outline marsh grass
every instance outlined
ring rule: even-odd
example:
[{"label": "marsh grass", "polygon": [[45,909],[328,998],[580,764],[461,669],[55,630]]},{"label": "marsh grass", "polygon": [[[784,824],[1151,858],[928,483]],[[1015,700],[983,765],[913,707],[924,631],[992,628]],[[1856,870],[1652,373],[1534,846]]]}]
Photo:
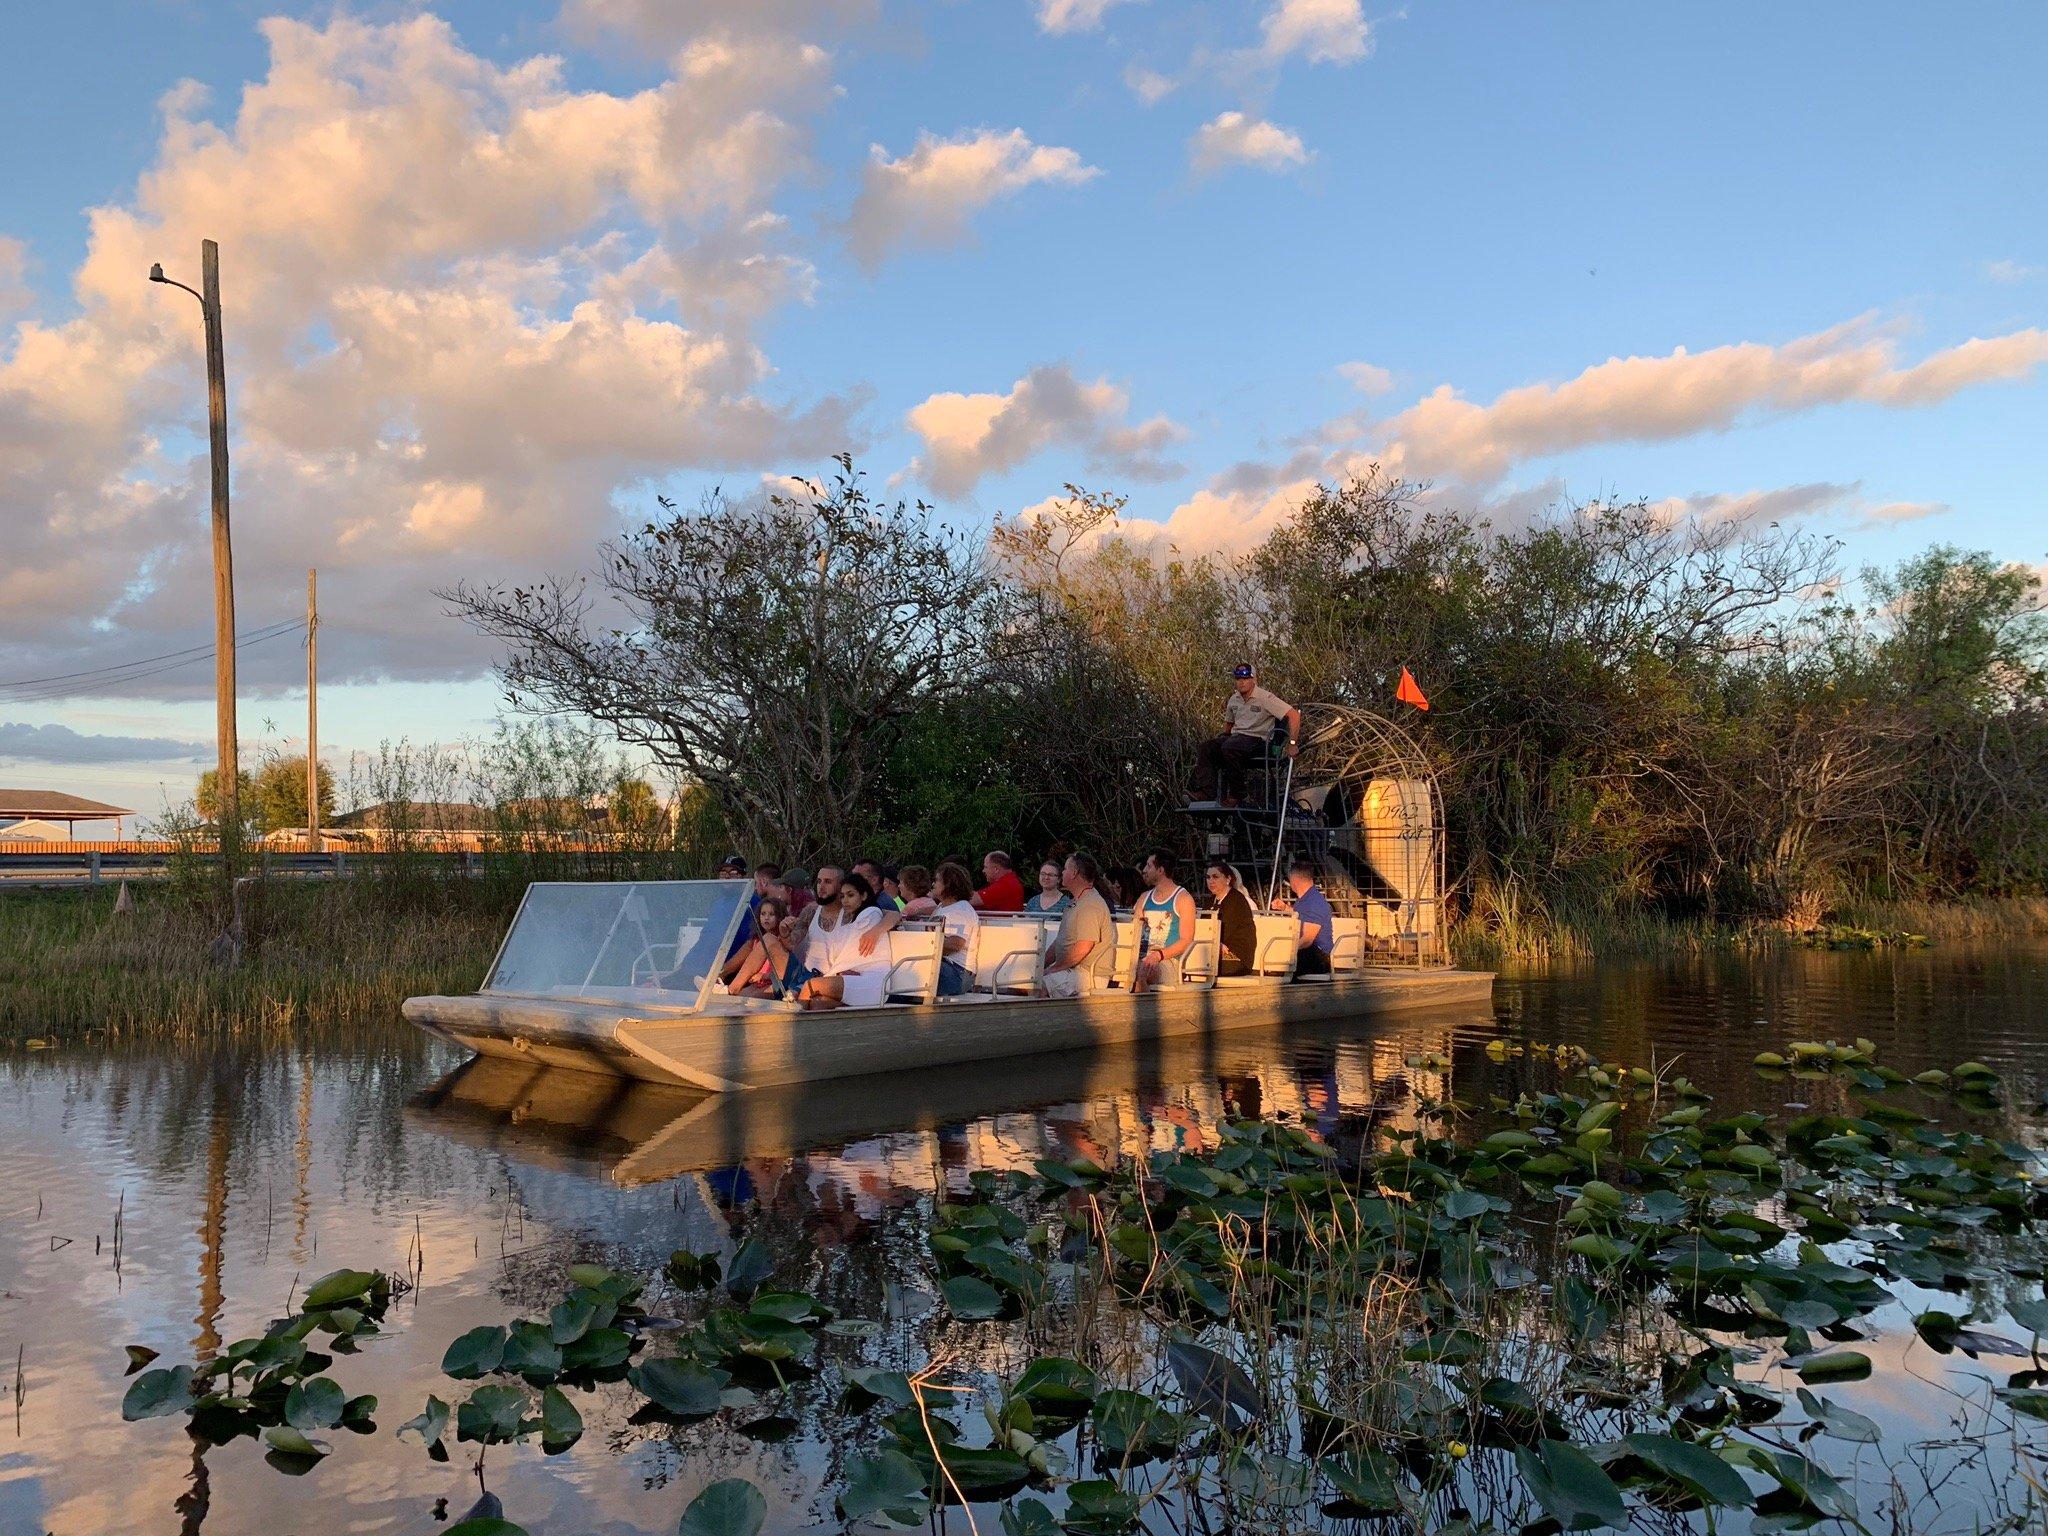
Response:
[{"label": "marsh grass", "polygon": [[[1450,928],[1449,951],[1456,965],[1484,969],[1600,958],[1638,958],[1748,952],[1796,941],[1799,936],[1779,923],[1717,923],[1701,918],[1678,918],[1648,910],[1552,909],[1498,903],[1483,916],[1468,916]],[[1831,910],[1832,926],[1883,935],[1920,935],[1935,943],[2039,943],[2048,939],[2048,898],[2008,897],[1939,902],[1850,900]]]},{"label": "marsh grass", "polygon": [[435,880],[427,890],[408,892],[376,879],[255,882],[243,891],[246,949],[240,965],[223,968],[211,952],[228,919],[219,894],[175,880],[132,887],[134,910],[117,914],[115,888],[19,892],[0,895],[0,1040],[62,1040],[88,1034],[166,1038],[259,1035],[319,1020],[345,1021],[394,1015],[405,997],[423,992],[474,989],[493,955],[516,896],[496,881]]}]

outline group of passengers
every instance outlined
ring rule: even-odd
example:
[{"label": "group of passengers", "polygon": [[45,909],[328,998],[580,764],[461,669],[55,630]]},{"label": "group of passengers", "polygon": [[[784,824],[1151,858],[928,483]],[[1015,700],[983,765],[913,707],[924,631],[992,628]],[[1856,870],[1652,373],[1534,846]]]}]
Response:
[{"label": "group of passengers", "polygon": [[[1201,909],[1219,917],[1219,977],[1243,976],[1259,968],[1254,905],[1235,867],[1215,858],[1204,868],[1205,901],[1180,884],[1175,856],[1156,849],[1135,870],[1106,872],[1092,855],[1079,851],[1037,867],[1037,890],[1029,896],[1008,852],[985,854],[978,886],[962,860],[897,867],[866,859],[809,872],[764,861],[750,871],[737,856],[724,861],[721,876],[753,879],[754,891],[720,980],[733,995],[781,998],[813,1010],[876,1006],[887,1000],[891,962],[886,934],[906,921],[935,922],[943,933],[937,990],[939,997],[958,997],[974,987],[974,950],[984,914],[1024,913],[1059,919],[1045,954],[1039,995],[1071,999],[1108,987],[1115,959],[1117,916],[1136,914],[1141,948],[1130,986],[1137,993],[1180,982]],[[1311,865],[1297,861],[1288,872],[1289,897],[1275,902],[1301,922],[1297,975],[1329,974],[1332,915]],[[1128,890],[1111,880],[1124,872],[1130,877]]]},{"label": "group of passengers", "polygon": [[[1179,882],[1175,857],[1157,849],[1137,868],[1103,869],[1092,855],[1080,851],[1039,865],[1036,891],[1029,896],[1008,852],[986,853],[977,887],[963,859],[897,868],[866,859],[810,872],[728,858],[719,874],[754,880],[755,892],[720,978],[731,993],[798,1001],[809,1009],[876,1006],[887,1000],[891,962],[885,935],[906,920],[937,921],[944,933],[937,991],[940,997],[960,996],[974,984],[974,951],[983,914],[1025,912],[1060,919],[1045,953],[1040,991],[1056,999],[1082,996],[1109,984],[1115,959],[1115,912],[1137,914],[1141,947],[1130,989],[1138,993],[1179,982],[1196,934],[1197,910],[1205,905],[1220,918],[1219,977],[1243,976],[1260,968],[1254,907],[1237,872],[1227,861],[1211,859],[1204,870],[1205,904]],[[1225,806],[1238,805],[1247,768],[1278,748],[1291,760],[1300,748],[1301,712],[1260,685],[1252,665],[1236,666],[1221,735],[1201,745],[1195,792]],[[1296,976],[1329,975],[1333,916],[1310,863],[1298,861],[1289,867],[1287,896],[1274,903],[1301,921]]]}]

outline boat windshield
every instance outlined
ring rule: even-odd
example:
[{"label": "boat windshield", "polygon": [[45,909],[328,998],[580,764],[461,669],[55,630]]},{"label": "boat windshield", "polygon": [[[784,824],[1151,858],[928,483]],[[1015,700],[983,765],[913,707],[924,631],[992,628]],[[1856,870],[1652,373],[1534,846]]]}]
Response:
[{"label": "boat windshield", "polygon": [[752,885],[736,879],[621,883],[535,883],[530,886],[485,985],[485,991],[535,996],[604,1000],[621,999],[682,1009],[702,1007],[752,897]]}]

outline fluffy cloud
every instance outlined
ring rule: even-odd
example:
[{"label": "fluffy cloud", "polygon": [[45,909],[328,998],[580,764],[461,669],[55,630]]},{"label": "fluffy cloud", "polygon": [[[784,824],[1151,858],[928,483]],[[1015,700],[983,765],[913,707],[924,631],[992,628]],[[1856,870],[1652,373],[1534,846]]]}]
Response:
[{"label": "fluffy cloud", "polygon": [[1271,122],[1251,117],[1240,111],[1228,110],[1201,126],[1189,141],[1190,165],[1199,174],[1209,174],[1238,164],[1275,172],[1306,164],[1310,156],[1298,135]]},{"label": "fluffy cloud", "polygon": [[[1354,411],[1302,433],[1282,456],[1233,464],[1157,522],[1125,521],[1126,535],[1178,550],[1238,552],[1251,548],[1318,483],[1338,483],[1373,466],[1432,485],[1432,494],[1480,510],[1502,524],[1524,521],[1565,498],[1566,486],[1554,476],[1516,487],[1503,484],[1518,467],[1597,444],[1671,441],[1846,403],[1905,410],[1939,403],[1970,387],[2022,380],[2048,364],[2048,330],[2030,329],[1965,341],[1910,363],[1901,360],[1896,335],[1864,318],[1777,345],[1741,343],[1694,353],[1682,348],[1662,356],[1609,359],[1562,383],[1539,383],[1508,390],[1484,404],[1467,401],[1447,385],[1382,421]],[[1945,502],[1872,499],[1860,483],[1813,482],[1765,490],[1672,497],[1652,504],[1664,517],[1770,521],[1825,516],[1859,529],[1943,515]],[[1392,380],[1372,364],[1353,364],[1339,369],[1368,393]]]},{"label": "fluffy cloud", "polygon": [[[575,89],[551,56],[498,63],[467,51],[443,21],[423,15],[392,23],[265,21],[271,66],[217,122],[194,87],[167,95],[160,153],[128,199],[94,210],[71,319],[23,322],[0,357],[0,507],[10,526],[10,559],[0,571],[0,673],[47,672],[40,659],[103,649],[110,633],[142,651],[185,645],[209,606],[204,464],[188,448],[200,390],[196,305],[142,279],[151,260],[191,281],[201,234],[220,240],[227,304],[240,614],[253,624],[280,615],[314,563],[337,624],[322,652],[331,676],[442,676],[478,665],[485,653],[443,617],[429,592],[456,579],[580,564],[648,480],[691,466],[761,468],[850,446],[858,397],[787,400],[750,330],[774,308],[809,297],[811,267],[788,250],[771,199],[806,163],[810,113],[830,99],[829,59],[815,46],[767,31],[685,36],[658,85],[619,93]],[[254,686],[290,686],[295,662],[251,651],[246,670]]]},{"label": "fluffy cloud", "polygon": [[973,215],[993,202],[1038,184],[1077,185],[1100,174],[1070,148],[1036,145],[1020,128],[1007,131],[982,130],[944,139],[921,133],[915,147],[905,156],[892,159],[882,145],[874,145],[846,225],[849,244],[857,259],[871,269],[897,248],[909,246],[947,246],[965,241]]},{"label": "fluffy cloud", "polygon": [[1113,6],[1126,0],[1035,0],[1035,11],[1038,24],[1042,31],[1053,34],[1093,30],[1101,26],[1105,13]]},{"label": "fluffy cloud", "polygon": [[1446,384],[1382,425],[1381,440],[1400,447],[1404,472],[1486,485],[1497,481],[1519,462],[1603,443],[1669,440],[1730,427],[1744,420],[1797,413],[1825,405],[1858,402],[1898,408],[1933,404],[1975,384],[2021,379],[2048,362],[2048,330],[2030,329],[1962,343],[1901,367],[1894,338],[1860,319],[1777,346],[1745,342],[1694,353],[1682,348],[1664,356],[1609,359],[1562,383],[1533,384],[1506,391],[1485,405],[1467,401]]},{"label": "fluffy cloud", "polygon": [[23,241],[0,235],[0,321],[28,306],[32,294],[27,281],[28,260],[27,247]]},{"label": "fluffy cloud", "polygon": [[70,764],[99,763],[178,762],[196,761],[211,750],[211,745],[168,738],[81,733],[63,725],[0,721],[0,760]]},{"label": "fluffy cloud", "polygon": [[1044,365],[1034,369],[1005,393],[936,393],[909,411],[906,422],[925,446],[909,469],[943,496],[966,496],[985,477],[1012,469],[1056,444],[1081,450],[1090,468],[1137,480],[1168,478],[1182,471],[1161,456],[1186,435],[1183,429],[1163,415],[1135,425],[1127,424],[1128,392],[1107,380],[1083,382],[1066,365]]},{"label": "fluffy cloud", "polygon": [[2022,263],[2008,258],[1984,262],[1984,274],[1996,282],[2007,284],[2020,283],[2041,275],[2048,268]]},{"label": "fluffy cloud", "polygon": [[1259,55],[1266,63],[1277,64],[1298,53],[1310,62],[1346,65],[1361,61],[1371,53],[1372,37],[1359,0],[1272,0],[1261,21]]},{"label": "fluffy cloud", "polygon": [[1338,365],[1337,372],[1361,394],[1375,396],[1390,392],[1395,384],[1394,374],[1386,368],[1364,361],[1354,361]]},{"label": "fluffy cloud", "polygon": [[731,36],[774,34],[812,35],[865,20],[877,10],[875,0],[701,0],[564,0],[559,18],[567,35],[585,42],[622,41],[640,49],[664,55],[706,34]]},{"label": "fluffy cloud", "polygon": [[1127,88],[1146,106],[1153,106],[1177,89],[1177,82],[1172,78],[1155,70],[1137,65],[1131,65],[1124,70],[1122,78]]}]

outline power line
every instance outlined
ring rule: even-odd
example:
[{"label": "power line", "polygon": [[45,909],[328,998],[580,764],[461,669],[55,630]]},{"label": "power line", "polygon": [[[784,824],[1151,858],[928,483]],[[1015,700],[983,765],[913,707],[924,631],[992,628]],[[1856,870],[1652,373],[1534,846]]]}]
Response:
[{"label": "power line", "polygon": [[[108,672],[123,671],[131,668],[214,651],[215,643],[209,643],[148,657],[133,658],[125,662],[63,674],[59,674],[38,678],[0,681],[0,689],[12,690],[89,677]],[[238,640],[238,647],[291,627],[303,624],[303,620],[287,619],[261,628]]]},{"label": "power line", "polygon": [[[11,683],[0,683],[0,693],[12,702],[40,702],[151,678],[215,657],[218,648],[210,645],[62,676]],[[305,622],[300,618],[265,627],[236,640],[236,651],[305,630]]]}]

